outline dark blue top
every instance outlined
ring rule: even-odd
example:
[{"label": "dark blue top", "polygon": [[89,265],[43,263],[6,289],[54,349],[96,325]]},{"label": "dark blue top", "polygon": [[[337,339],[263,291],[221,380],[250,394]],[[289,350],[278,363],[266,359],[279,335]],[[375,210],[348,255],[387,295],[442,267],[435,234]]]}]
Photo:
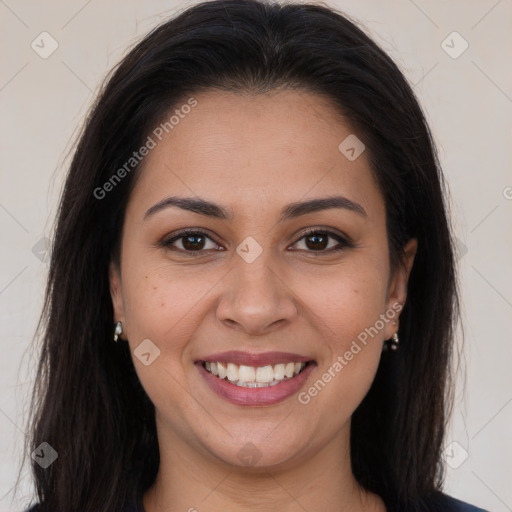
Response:
[{"label": "dark blue top", "polygon": [[[431,512],[490,512],[474,506],[444,494],[439,494],[435,500],[433,500],[428,510]],[[123,511],[124,512],[145,512],[143,508],[139,505],[127,505]],[[35,505],[25,512],[39,512],[39,505]]]}]

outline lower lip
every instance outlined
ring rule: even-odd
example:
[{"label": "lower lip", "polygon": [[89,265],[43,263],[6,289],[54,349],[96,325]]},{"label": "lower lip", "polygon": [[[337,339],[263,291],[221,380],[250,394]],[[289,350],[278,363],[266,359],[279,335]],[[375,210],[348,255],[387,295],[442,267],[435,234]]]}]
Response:
[{"label": "lower lip", "polygon": [[201,375],[213,391],[221,397],[230,402],[237,405],[253,406],[266,405],[271,405],[282,401],[288,398],[300,389],[316,365],[312,362],[309,362],[303,371],[296,376],[286,380],[277,385],[259,388],[247,388],[235,385],[223,379],[218,378],[209,372],[204,368],[202,362],[195,363]]}]

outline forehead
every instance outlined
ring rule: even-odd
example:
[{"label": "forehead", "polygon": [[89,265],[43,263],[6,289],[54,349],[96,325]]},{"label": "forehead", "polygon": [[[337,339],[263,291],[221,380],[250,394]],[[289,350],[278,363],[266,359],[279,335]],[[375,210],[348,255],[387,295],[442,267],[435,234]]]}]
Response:
[{"label": "forehead", "polygon": [[[245,94],[216,91],[207,91],[193,96],[194,108],[183,108],[191,102],[186,98],[165,117],[162,125],[150,134],[155,144],[144,159],[130,203],[147,207],[170,194],[197,195],[231,205],[233,210],[245,215],[244,206],[252,209],[252,215],[263,206],[340,193],[365,204],[377,214],[382,213],[382,199],[373,177],[365,150],[355,159],[347,158],[345,141],[358,144],[350,124],[340,114],[329,100],[306,91],[282,90],[264,94]],[[363,146],[359,144],[355,149],[359,152]]]}]

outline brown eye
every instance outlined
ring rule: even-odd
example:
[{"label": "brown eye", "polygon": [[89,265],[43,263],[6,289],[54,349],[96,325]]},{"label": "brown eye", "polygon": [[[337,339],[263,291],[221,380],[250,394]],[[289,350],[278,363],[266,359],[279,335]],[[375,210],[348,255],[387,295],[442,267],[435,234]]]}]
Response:
[{"label": "brown eye", "polygon": [[201,235],[187,235],[181,238],[183,247],[187,250],[199,250],[204,248],[205,241],[205,237]]},{"label": "brown eye", "polygon": [[310,249],[317,250],[317,249],[321,250],[325,249],[328,245],[329,236],[322,233],[314,234],[305,236],[305,240],[306,246]]},{"label": "brown eye", "polygon": [[340,251],[348,247],[352,247],[353,245],[340,235],[327,231],[313,230],[308,232],[297,241],[295,245],[299,244],[300,242],[304,241],[304,248],[299,248],[299,250],[305,250],[309,252],[328,253]]},{"label": "brown eye", "polygon": [[[221,250],[217,244],[205,233],[201,231],[186,231],[178,234],[169,239],[162,241],[161,245],[164,247],[183,252],[204,252],[207,250]],[[208,242],[210,242],[210,246],[208,247]]]}]

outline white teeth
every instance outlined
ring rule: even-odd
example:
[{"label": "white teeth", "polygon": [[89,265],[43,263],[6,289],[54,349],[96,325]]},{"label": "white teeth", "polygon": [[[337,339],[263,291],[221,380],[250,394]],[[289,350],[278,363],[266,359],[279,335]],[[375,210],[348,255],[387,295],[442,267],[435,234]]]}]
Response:
[{"label": "white teeth", "polygon": [[239,370],[239,380],[242,381],[248,382],[255,381],[256,379],[256,369],[253,367],[242,365],[240,365]]},{"label": "white teeth", "polygon": [[271,382],[274,378],[274,372],[272,366],[266,366],[262,367],[258,367],[256,371],[256,381],[262,383],[266,383]]},{"label": "white teeth", "polygon": [[258,367],[254,367],[243,365],[237,365],[233,363],[211,362],[205,362],[204,366],[206,370],[222,379],[226,379],[233,384],[242,387],[254,388],[259,387],[267,387],[276,385],[299,374],[305,367],[307,363],[297,363],[291,362],[286,364],[280,363],[273,366],[269,365]]},{"label": "white teeth", "polygon": [[285,365],[283,364],[276,364],[274,367],[274,379],[277,380],[283,380],[285,376]]},{"label": "white teeth", "polygon": [[289,378],[293,377],[294,371],[295,371],[295,367],[294,363],[288,363],[285,368],[285,376]]},{"label": "white teeth", "polygon": [[239,379],[238,370],[238,366],[237,366],[232,363],[228,363],[227,368],[227,376],[228,380],[233,381],[238,381]]},{"label": "white teeth", "polygon": [[227,375],[227,370],[226,365],[223,364],[219,362],[217,364],[218,374],[219,378],[224,379]]}]

